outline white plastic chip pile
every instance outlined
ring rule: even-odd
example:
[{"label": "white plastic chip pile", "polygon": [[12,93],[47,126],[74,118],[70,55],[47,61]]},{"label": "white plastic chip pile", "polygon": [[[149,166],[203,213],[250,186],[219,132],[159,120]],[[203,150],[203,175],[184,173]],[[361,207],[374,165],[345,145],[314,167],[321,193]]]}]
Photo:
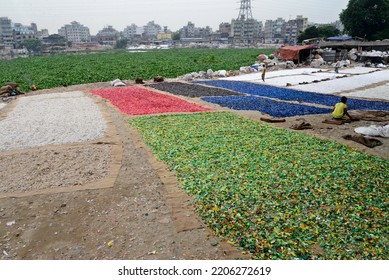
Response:
[{"label": "white plastic chip pile", "polygon": [[388,91],[388,87],[385,83],[389,82],[389,69],[382,69],[363,67],[344,67],[340,69],[339,74],[335,73],[333,69],[301,68],[286,70],[268,71],[266,74],[266,82],[262,81],[260,72],[224,78],[221,80],[240,81],[250,82],[298,90],[326,94],[335,94],[344,95],[352,97],[358,97],[376,99],[389,100]]},{"label": "white plastic chip pile", "polygon": [[0,150],[10,150],[24,148],[38,147],[48,145],[53,145],[73,143],[95,140],[104,137],[107,127],[106,121],[93,99],[85,95],[81,92],[68,92],[64,93],[45,94],[34,96],[27,96],[19,99],[16,106],[4,120],[0,121]]}]

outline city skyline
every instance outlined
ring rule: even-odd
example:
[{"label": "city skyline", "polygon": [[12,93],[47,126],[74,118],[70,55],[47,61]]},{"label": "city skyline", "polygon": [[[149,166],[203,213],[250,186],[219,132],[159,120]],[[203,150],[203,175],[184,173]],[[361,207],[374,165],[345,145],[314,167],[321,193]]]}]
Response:
[{"label": "city skyline", "polygon": [[[113,0],[109,1],[103,0],[63,1],[53,0],[49,1],[35,0],[14,1],[10,0],[2,4],[0,17],[8,17],[15,23],[20,23],[27,25],[33,22],[37,24],[38,29],[48,29],[50,34],[58,33],[58,29],[72,21],[76,21],[89,28],[91,34],[95,35],[100,30],[109,25],[120,31],[130,24],[135,24],[142,27],[152,20],[161,26],[166,26],[173,31],[177,31],[191,21],[198,27],[210,26],[214,31],[218,29],[220,23],[227,22],[237,18],[241,1],[212,0],[208,1],[204,0],[191,1],[169,0],[162,1],[150,0],[137,1]],[[329,0],[325,2],[318,0],[287,1],[283,0],[277,2],[277,6],[273,5],[274,1],[268,0],[252,0],[252,16],[259,21],[274,20],[279,17],[289,20],[301,15],[308,18],[309,22],[322,23],[329,23],[338,20],[340,12],[347,7],[348,0]]]}]

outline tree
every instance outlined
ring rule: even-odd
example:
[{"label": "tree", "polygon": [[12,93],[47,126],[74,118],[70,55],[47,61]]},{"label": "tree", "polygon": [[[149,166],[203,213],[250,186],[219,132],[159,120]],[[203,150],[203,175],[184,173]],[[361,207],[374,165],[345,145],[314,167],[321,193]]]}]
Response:
[{"label": "tree", "polygon": [[319,37],[319,33],[317,28],[316,26],[312,26],[307,28],[302,32],[301,32],[297,39],[297,41],[301,43],[304,40],[308,39],[315,38]]},{"label": "tree", "polygon": [[179,41],[181,39],[181,35],[180,32],[174,32],[172,38],[172,40],[177,41]]},{"label": "tree", "polygon": [[325,38],[335,36],[337,36],[341,33],[338,29],[333,26],[329,25],[324,25],[326,26],[322,26],[318,27],[314,26],[309,27],[303,32],[299,35],[297,40],[301,43],[303,40],[315,38]]},{"label": "tree", "polygon": [[60,35],[56,34],[52,34],[47,37],[43,38],[44,42],[51,45],[52,46],[65,46],[66,44],[66,38]]},{"label": "tree", "polygon": [[346,9],[342,10],[340,15],[340,19],[345,28],[345,31],[351,36],[365,38],[369,40],[376,40],[389,38],[389,0],[350,0]]},{"label": "tree", "polygon": [[115,48],[118,49],[125,49],[127,46],[128,40],[126,39],[121,39],[117,41],[116,40]]},{"label": "tree", "polygon": [[335,27],[330,25],[326,25],[318,28],[319,29],[319,33],[320,37],[325,37],[323,38],[336,36],[340,35],[341,32]]},{"label": "tree", "polygon": [[38,53],[42,51],[42,42],[40,40],[32,39],[30,40],[26,40],[21,44],[25,47],[26,47],[29,52],[33,52]]}]

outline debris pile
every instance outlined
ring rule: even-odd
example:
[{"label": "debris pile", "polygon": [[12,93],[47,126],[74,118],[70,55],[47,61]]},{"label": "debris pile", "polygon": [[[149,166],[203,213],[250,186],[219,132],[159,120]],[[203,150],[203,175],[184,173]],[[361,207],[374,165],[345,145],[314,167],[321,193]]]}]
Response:
[{"label": "debris pile", "polygon": [[164,80],[165,79],[161,76],[157,76],[155,77],[154,78],[154,82],[163,82]]},{"label": "debris pile", "polygon": [[194,72],[187,74],[183,76],[183,79],[187,81],[191,81],[195,79],[209,79],[216,78],[233,76],[238,75],[241,73],[250,73],[250,68],[249,66],[247,67],[241,67],[240,71],[229,71],[223,70],[213,71],[212,69],[208,69],[205,73],[204,71]]},{"label": "debris pile", "polygon": [[110,82],[111,86],[116,87],[126,86],[126,84],[119,79],[116,79]]},{"label": "debris pile", "polygon": [[5,83],[0,89],[0,97],[6,97],[19,95],[24,93],[20,91],[19,86],[17,83],[8,82],[10,83]]},{"label": "debris pile", "polygon": [[389,63],[389,52],[387,51],[378,51],[374,50],[370,51],[359,51],[356,49],[351,49],[348,54],[348,58],[353,61],[362,63],[361,64],[361,66],[371,67],[382,68],[386,68]]},{"label": "debris pile", "polygon": [[266,55],[262,54],[258,56],[256,61],[252,65],[239,67],[239,70],[232,70],[228,71],[224,70],[213,71],[211,68],[206,71],[194,72],[178,77],[189,82],[198,79],[211,79],[223,77],[229,77],[258,72],[262,70],[264,64],[267,68],[276,70],[283,69],[294,69],[302,65],[314,68],[335,68],[338,59],[341,67],[349,67],[359,62],[358,66],[363,67],[387,68],[389,64],[389,51],[378,51],[374,50],[370,51],[358,51],[357,49],[353,49],[348,52],[346,49],[337,54],[335,50],[327,48],[325,49],[318,49],[297,64],[292,60],[279,60],[278,56],[272,55]]}]

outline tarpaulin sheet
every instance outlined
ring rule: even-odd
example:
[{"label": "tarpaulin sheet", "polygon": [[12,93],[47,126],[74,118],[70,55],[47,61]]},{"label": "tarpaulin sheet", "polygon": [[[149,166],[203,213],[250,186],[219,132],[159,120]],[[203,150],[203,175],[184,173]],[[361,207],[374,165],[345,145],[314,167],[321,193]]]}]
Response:
[{"label": "tarpaulin sheet", "polygon": [[300,53],[302,50],[311,49],[316,49],[317,47],[318,46],[308,45],[306,46],[284,46],[280,48],[280,54],[282,59],[287,60],[298,60],[299,58]]},{"label": "tarpaulin sheet", "polygon": [[325,40],[330,41],[346,41],[354,39],[350,36],[336,36],[334,37],[329,37]]}]

